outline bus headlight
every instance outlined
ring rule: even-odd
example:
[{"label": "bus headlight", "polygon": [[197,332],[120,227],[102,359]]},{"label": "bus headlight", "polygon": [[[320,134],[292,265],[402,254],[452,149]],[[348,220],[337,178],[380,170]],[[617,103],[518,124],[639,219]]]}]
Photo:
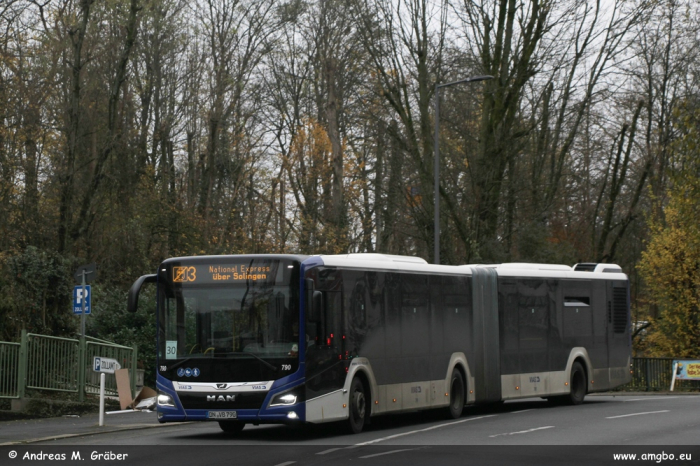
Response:
[{"label": "bus headlight", "polygon": [[273,399],[270,404],[271,407],[276,406],[287,406],[295,404],[297,401],[297,396],[292,393],[284,393],[282,394],[276,395]]},{"label": "bus headlight", "polygon": [[305,390],[304,385],[301,385],[277,394],[273,396],[271,401],[268,407],[291,406],[305,401]]},{"label": "bus headlight", "polygon": [[175,407],[175,404],[173,398],[169,395],[162,393],[158,395],[157,400],[157,404],[158,406],[167,407]]}]

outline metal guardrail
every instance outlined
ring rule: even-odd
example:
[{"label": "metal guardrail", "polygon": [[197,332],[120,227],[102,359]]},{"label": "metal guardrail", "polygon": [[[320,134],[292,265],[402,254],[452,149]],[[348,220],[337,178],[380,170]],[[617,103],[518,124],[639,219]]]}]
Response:
[{"label": "metal guardrail", "polygon": [[19,375],[18,370],[20,358],[20,352],[21,344],[17,343],[4,342],[0,342],[0,398],[18,398],[19,394]]},{"label": "metal guardrail", "polygon": [[[62,338],[36,334],[30,334],[23,330],[20,343],[0,342],[0,398],[24,398],[26,389],[78,393],[80,401],[84,400],[85,394],[99,394],[99,374],[93,371],[93,360],[95,356],[116,359],[124,369],[129,369],[132,395],[133,397],[137,376],[137,358],[136,349],[89,337],[77,339]],[[106,374],[106,394],[117,395],[116,382],[114,374]]]},{"label": "metal guardrail", "polygon": [[[667,391],[670,389],[673,373],[673,361],[681,358],[633,358],[632,367],[632,381],[620,389],[630,391]],[[681,391],[696,390],[700,389],[700,385],[695,381],[689,380],[676,380],[674,388],[674,391]]]}]

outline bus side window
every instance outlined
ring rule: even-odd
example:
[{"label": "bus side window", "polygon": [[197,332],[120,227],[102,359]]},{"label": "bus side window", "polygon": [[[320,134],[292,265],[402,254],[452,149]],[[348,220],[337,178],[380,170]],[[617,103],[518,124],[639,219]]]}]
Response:
[{"label": "bus side window", "polygon": [[316,346],[316,341],[319,337],[318,332],[318,326],[316,322],[307,322],[306,327],[306,334],[305,336],[307,348],[311,346]]},{"label": "bus side window", "polygon": [[348,353],[344,353],[344,357],[353,357],[359,355],[368,333],[368,288],[364,273],[353,271],[344,271],[343,275],[345,307],[345,319],[343,329],[345,348]]},{"label": "bus side window", "polygon": [[402,342],[402,355],[423,355],[429,353],[429,334],[430,322],[428,306],[428,296],[427,279],[423,276],[408,274],[402,274],[401,314]]},{"label": "bus side window", "polygon": [[471,348],[465,348],[463,345],[466,336],[471,345],[472,338],[470,338],[472,325],[470,284],[465,282],[466,278],[458,277],[443,277],[442,287],[441,291],[442,305],[441,309],[444,334],[444,350],[448,352],[461,351],[470,351]]},{"label": "bus side window", "polygon": [[518,300],[518,294],[517,281],[509,278],[504,278],[499,280],[498,301],[499,323],[500,348],[501,358],[500,356],[501,372],[508,374],[520,372],[519,345]]},{"label": "bus side window", "polygon": [[386,305],[384,310],[385,312],[384,318],[385,342],[385,355],[389,357],[401,356],[401,332],[400,334],[401,325],[400,275],[396,273],[386,273],[385,300]]},{"label": "bus side window", "polygon": [[343,322],[342,293],[338,291],[329,291],[325,293],[325,313],[326,311],[325,319],[326,325],[324,339],[322,343],[339,351],[342,349],[342,343],[343,329],[341,323]]}]

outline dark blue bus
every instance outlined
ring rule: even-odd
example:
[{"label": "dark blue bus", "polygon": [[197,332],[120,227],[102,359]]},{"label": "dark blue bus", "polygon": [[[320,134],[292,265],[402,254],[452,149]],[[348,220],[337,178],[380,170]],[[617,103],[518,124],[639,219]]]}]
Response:
[{"label": "dark blue bus", "polygon": [[159,421],[217,421],[225,432],[239,432],[246,424],[279,423],[295,424],[345,421],[352,432],[360,432],[373,416],[426,409],[442,409],[451,419],[461,416],[464,405],[538,396],[557,402],[580,404],[588,392],[608,390],[629,381],[631,355],[628,277],[613,264],[578,264],[574,267],[542,264],[510,264],[453,266],[431,265],[418,258],[377,254],[353,254],[329,256],[276,255],[196,256],[164,260],[156,274],[139,277],[130,290],[128,310],[136,311],[139,291],[145,282],[157,282],[157,380]]}]

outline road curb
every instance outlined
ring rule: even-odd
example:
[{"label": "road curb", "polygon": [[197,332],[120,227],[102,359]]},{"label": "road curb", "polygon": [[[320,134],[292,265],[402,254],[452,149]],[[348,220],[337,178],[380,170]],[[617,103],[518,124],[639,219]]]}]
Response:
[{"label": "road curb", "polygon": [[176,422],[178,423],[136,424],[103,427],[95,426],[89,427],[93,430],[77,433],[56,435],[52,435],[45,437],[29,439],[13,441],[4,443],[0,443],[0,446],[6,446],[30,444],[35,443],[54,440],[80,437],[98,434],[105,434],[123,431],[126,430],[139,430],[153,428],[168,427],[189,424],[192,422]]}]

